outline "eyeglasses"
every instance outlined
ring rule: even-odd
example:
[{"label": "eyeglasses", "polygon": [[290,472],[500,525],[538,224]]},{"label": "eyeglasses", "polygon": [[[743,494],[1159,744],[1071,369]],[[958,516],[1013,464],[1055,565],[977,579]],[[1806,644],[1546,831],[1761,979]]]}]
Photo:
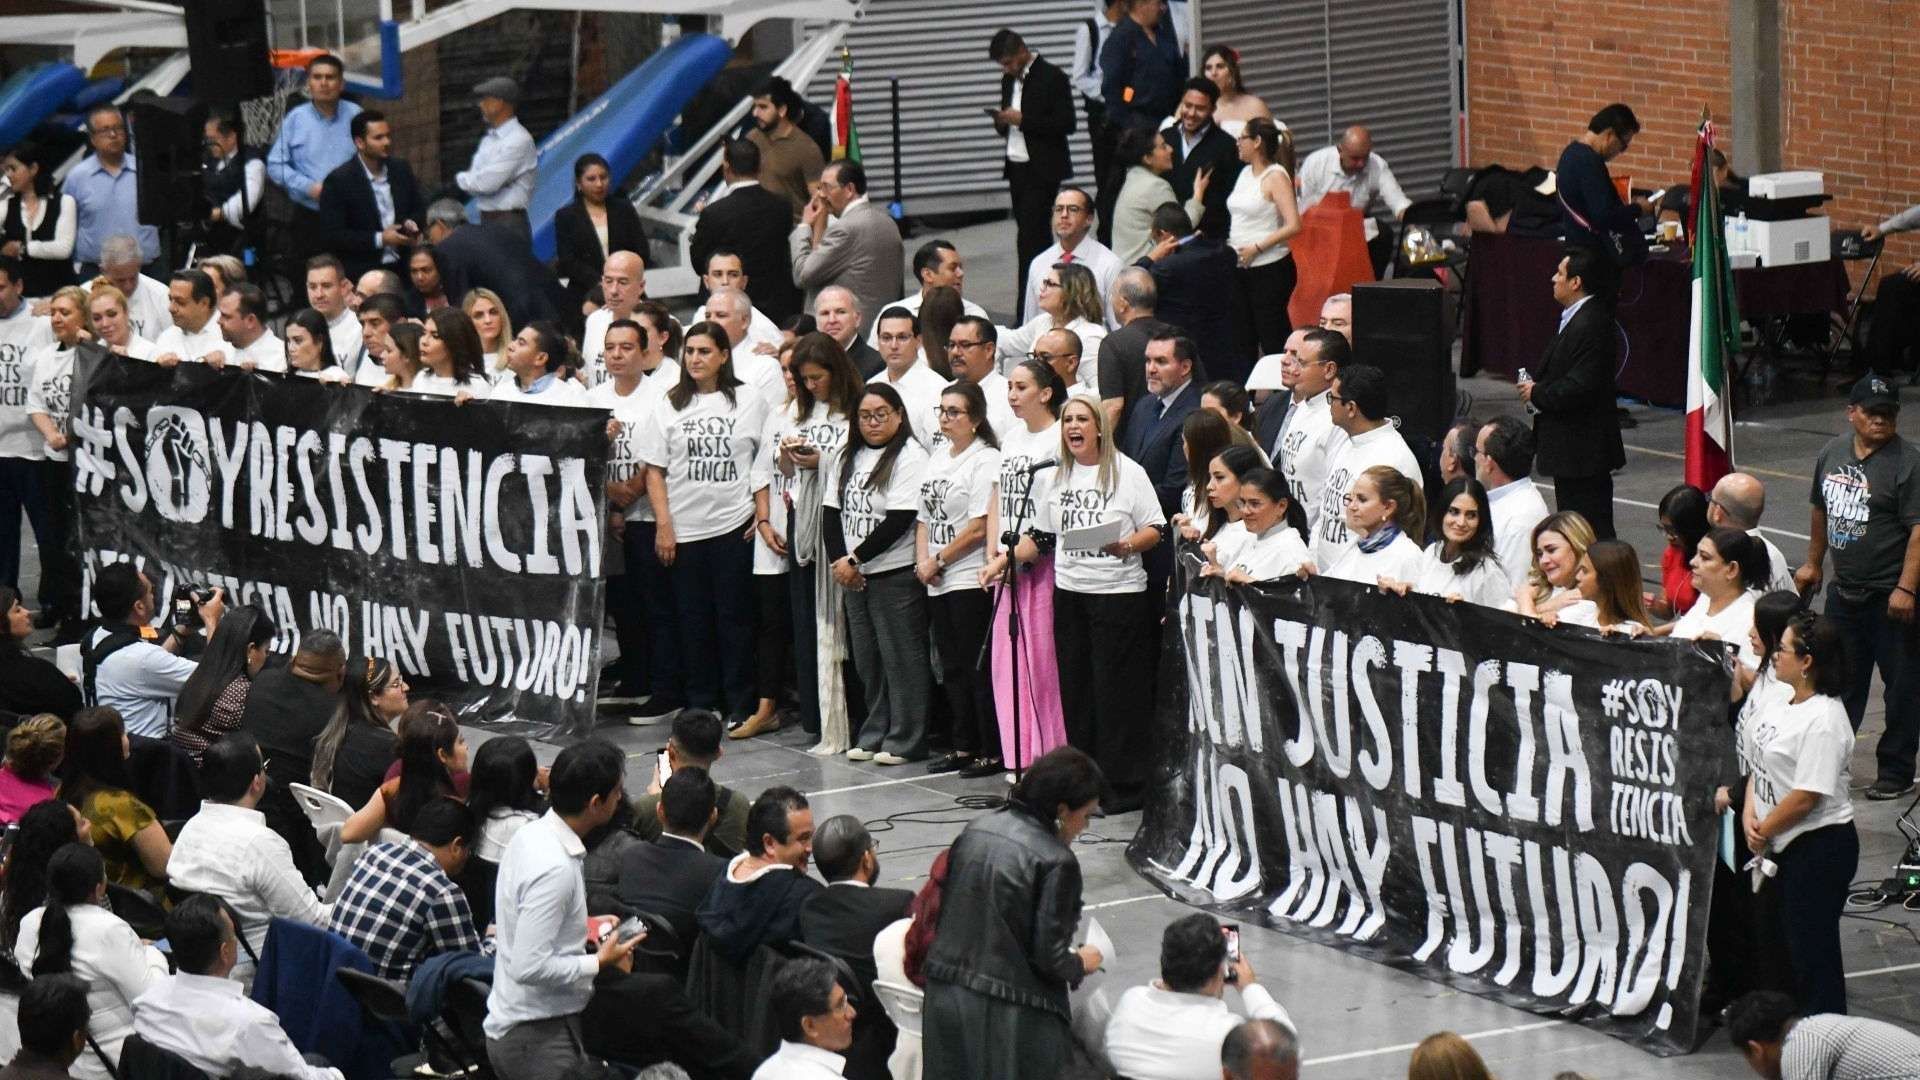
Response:
[{"label": "eyeglasses", "polygon": [[894,415],[894,410],[888,408],[880,410],[862,410],[857,413],[858,420],[864,424],[876,424],[883,423]]},{"label": "eyeglasses", "polygon": [[968,341],[957,339],[949,339],[948,346],[949,351],[962,350],[971,349],[990,344],[983,340]]},{"label": "eyeglasses", "polygon": [[1035,350],[1028,353],[1028,358],[1043,363],[1051,364],[1055,360],[1070,357],[1078,358],[1081,354],[1077,352],[1061,352],[1053,353]]},{"label": "eyeglasses", "polygon": [[1088,212],[1086,208],[1075,205],[1057,205],[1052,208],[1052,213],[1056,215],[1073,215],[1084,214]]},{"label": "eyeglasses", "polygon": [[1043,279],[1038,283],[1040,289],[1052,289],[1059,288],[1060,284],[1057,280]]},{"label": "eyeglasses", "polygon": [[938,409],[938,415],[943,419],[957,419],[966,417],[968,413],[967,409],[960,407],[943,406]]},{"label": "eyeglasses", "polygon": [[91,129],[91,134],[99,136],[123,136],[127,134],[127,128],[123,125],[112,125],[93,129]]},{"label": "eyeglasses", "polygon": [[1329,392],[1328,397],[1329,404],[1346,404],[1349,400],[1340,395]]}]

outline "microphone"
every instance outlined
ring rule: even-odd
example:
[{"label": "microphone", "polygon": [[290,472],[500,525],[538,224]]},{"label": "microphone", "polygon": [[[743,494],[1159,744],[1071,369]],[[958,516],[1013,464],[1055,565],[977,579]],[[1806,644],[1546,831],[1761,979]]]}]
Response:
[{"label": "microphone", "polygon": [[1020,470],[1022,475],[1031,476],[1042,470],[1058,467],[1058,462],[1054,460],[1044,460],[1031,463]]}]

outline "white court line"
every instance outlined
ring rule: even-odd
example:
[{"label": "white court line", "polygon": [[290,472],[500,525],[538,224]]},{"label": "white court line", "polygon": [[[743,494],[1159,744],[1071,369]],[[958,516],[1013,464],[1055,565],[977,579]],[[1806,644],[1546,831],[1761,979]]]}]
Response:
[{"label": "white court line", "polygon": [[1861,978],[1911,970],[1920,969],[1920,963],[1911,963],[1847,973],[1843,976],[1848,979]]},{"label": "white court line", "polygon": [[1149,900],[1166,898],[1163,893],[1157,893],[1102,902],[1083,906],[1083,910],[1097,910],[1130,904]]},{"label": "white court line", "polygon": [[803,793],[809,798],[846,793],[899,785],[934,781],[959,775],[955,772],[942,774],[925,774]]},{"label": "white court line", "polygon": [[[1302,1067],[1334,1063],[1388,1054],[1409,1052],[1417,1047],[1419,1043],[1407,1043],[1309,1059],[1301,1062]],[[1469,1041],[1537,1030],[1549,1027],[1564,1025],[1567,1021],[1555,1019],[1470,1033],[1461,1036]]]}]

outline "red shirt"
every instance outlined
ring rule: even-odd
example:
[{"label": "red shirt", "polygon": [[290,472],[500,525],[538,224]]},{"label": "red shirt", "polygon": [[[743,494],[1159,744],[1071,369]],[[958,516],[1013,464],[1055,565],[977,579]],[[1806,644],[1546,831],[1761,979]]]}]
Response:
[{"label": "red shirt", "polygon": [[1662,560],[1662,590],[1671,605],[1675,618],[1686,611],[1697,601],[1698,594],[1691,581],[1691,572],[1689,561],[1681,549],[1670,544],[1664,549]]}]

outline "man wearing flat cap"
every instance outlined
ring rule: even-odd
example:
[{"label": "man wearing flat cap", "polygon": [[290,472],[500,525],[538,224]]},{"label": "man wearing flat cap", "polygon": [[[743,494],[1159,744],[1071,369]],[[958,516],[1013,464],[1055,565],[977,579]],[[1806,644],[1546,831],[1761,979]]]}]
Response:
[{"label": "man wearing flat cap", "polygon": [[495,75],[472,88],[488,129],[476,148],[469,169],[458,173],[454,180],[461,190],[475,201],[483,221],[503,224],[530,238],[527,211],[534,185],[537,156],[534,140],[515,115],[521,88],[509,77]]}]

